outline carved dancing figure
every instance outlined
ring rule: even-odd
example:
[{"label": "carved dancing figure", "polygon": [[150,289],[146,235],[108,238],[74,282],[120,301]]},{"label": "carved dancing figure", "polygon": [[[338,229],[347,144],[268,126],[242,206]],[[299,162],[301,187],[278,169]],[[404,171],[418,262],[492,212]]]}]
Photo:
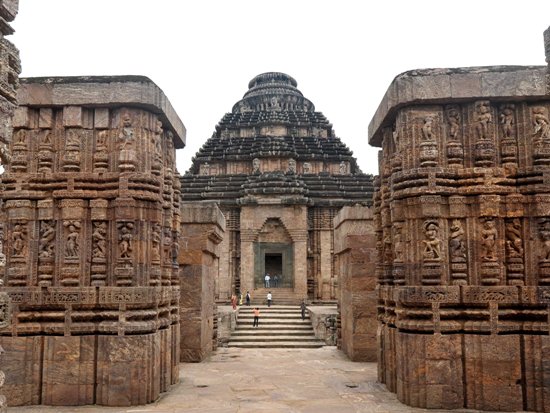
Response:
[{"label": "carved dancing figure", "polygon": [[392,132],[392,139],[394,147],[395,152],[399,152],[400,150],[400,141],[399,132],[397,126],[398,125],[394,125]]},{"label": "carved dancing figure", "polygon": [[524,250],[523,249],[521,235],[521,224],[519,218],[514,218],[514,219],[506,223],[506,245],[510,256],[514,257],[521,256]]},{"label": "carved dancing figure", "polygon": [[291,158],[288,162],[288,172],[292,173],[296,173],[296,162],[295,160]]},{"label": "carved dancing figure", "polygon": [[132,246],[133,235],[132,235],[131,231],[135,226],[131,223],[122,223],[119,227],[120,232],[119,235],[119,248],[120,258],[131,258]]},{"label": "carved dancing figure", "polygon": [[258,158],[254,158],[253,161],[252,165],[253,167],[253,173],[259,173],[260,171],[260,160]]},{"label": "carved dancing figure", "polygon": [[485,140],[489,138],[489,124],[492,123],[492,115],[490,112],[490,107],[489,102],[483,101],[485,102],[480,102],[476,105],[477,111],[477,120],[476,129],[479,140]]},{"label": "carved dancing figure", "polygon": [[68,233],[66,238],[65,253],[65,258],[74,258],[78,257],[79,253],[79,235],[80,223],[76,221],[65,221],[63,225],[68,228]]},{"label": "carved dancing figure", "polygon": [[514,115],[513,106],[505,105],[502,109],[500,116],[500,122],[504,138],[509,138],[513,136]]},{"label": "carved dancing figure", "polygon": [[303,167],[303,172],[304,174],[308,174],[311,173],[311,164],[308,162],[304,162]]},{"label": "carved dancing figure", "polygon": [[339,173],[343,175],[346,174],[347,174],[348,170],[347,165],[344,161],[341,161],[339,165]]},{"label": "carved dancing figure", "polygon": [[432,115],[425,117],[423,126],[422,127],[422,137],[424,141],[434,141],[433,124],[434,119]]},{"label": "carved dancing figure", "polygon": [[546,108],[542,107],[534,107],[532,110],[534,121],[534,127],[533,136],[541,140],[550,140],[550,122],[548,118]]},{"label": "carved dancing figure", "polygon": [[399,224],[394,227],[394,254],[395,252],[394,262],[403,262],[404,242],[403,244],[402,228]]},{"label": "carved dancing figure", "polygon": [[436,222],[428,221],[424,224],[424,228],[426,239],[422,241],[424,244],[424,251],[423,253],[424,259],[433,260],[441,260],[441,241],[438,237],[439,226]]},{"label": "carved dancing figure", "polygon": [[156,261],[160,260],[160,252],[161,232],[161,228],[159,223],[155,223],[152,228],[151,240],[152,244],[152,260]]},{"label": "carved dancing figure", "polygon": [[459,220],[455,219],[452,223],[450,229],[450,238],[449,242],[450,250],[450,254],[452,258],[466,258],[466,249],[464,243],[464,236],[465,232]]},{"label": "carved dancing figure", "polygon": [[482,242],[481,240],[482,252],[482,260],[487,261],[496,261],[496,245],[497,231],[494,220],[489,219],[484,222],[482,231],[481,232]]},{"label": "carved dancing figure", "polygon": [[106,258],[106,244],[107,226],[105,222],[94,222],[94,229],[92,235],[93,246],[94,245],[92,254],[94,258]]},{"label": "carved dancing figure", "polygon": [[460,129],[460,116],[459,112],[456,108],[452,108],[448,110],[447,114],[447,118],[449,126],[449,138],[452,140],[456,140],[458,137],[458,133]]},{"label": "carved dancing figure", "polygon": [[129,115],[125,115],[123,119],[123,126],[120,132],[118,137],[119,145],[119,150],[124,150],[132,147],[134,139],[134,131],[132,125],[131,119]]},{"label": "carved dancing figure", "polygon": [[50,222],[46,221],[41,221],[41,234],[39,242],[39,256],[45,258],[53,256],[54,251],[54,247],[55,231],[54,226]]},{"label": "carved dancing figure", "polygon": [[12,237],[12,242],[13,256],[25,256],[25,250],[26,242],[27,238],[26,229],[22,224],[18,223],[13,228],[11,239]]}]

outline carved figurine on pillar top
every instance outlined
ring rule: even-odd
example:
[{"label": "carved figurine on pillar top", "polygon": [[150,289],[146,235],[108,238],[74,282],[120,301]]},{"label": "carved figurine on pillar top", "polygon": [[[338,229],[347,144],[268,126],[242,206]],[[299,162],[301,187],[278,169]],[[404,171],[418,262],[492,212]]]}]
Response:
[{"label": "carved figurine on pillar top", "polygon": [[157,176],[161,176],[163,166],[162,147],[162,140],[163,130],[161,121],[157,121],[156,128],[152,137],[153,156],[152,160],[151,169],[151,173]]},{"label": "carved figurine on pillar top", "polygon": [[538,285],[550,285],[550,218],[544,217],[539,219],[538,224],[538,229],[539,235],[541,242],[540,252],[538,264],[539,276]]},{"label": "carved figurine on pillar top", "polygon": [[160,251],[162,239],[162,230],[161,226],[158,222],[152,223],[151,232],[151,266],[149,278],[149,285],[154,286],[161,286],[161,273],[160,262],[161,258]]},{"label": "carved figurine on pillar top", "polygon": [[475,166],[482,167],[492,167],[495,163],[495,149],[493,129],[493,116],[491,112],[490,101],[479,101],[475,103],[475,129],[477,139],[474,146],[474,152]]},{"label": "carved figurine on pillar top", "polygon": [[393,224],[393,264],[392,273],[394,284],[399,285],[405,285],[405,274],[404,257],[404,253],[405,247],[403,237],[403,223],[398,222]]},{"label": "carved figurine on pillar top", "polygon": [[19,173],[27,172],[28,164],[28,131],[25,129],[19,129],[14,135],[14,142],[12,148],[12,154],[10,167],[11,171]]},{"label": "carved figurine on pillar top", "polygon": [[501,132],[500,148],[501,152],[501,159],[502,163],[505,168],[517,168],[517,147],[515,127],[515,105],[511,104],[505,104],[500,107],[499,121]]},{"label": "carved figurine on pillar top", "polygon": [[120,172],[131,172],[135,171],[137,162],[136,153],[134,146],[136,137],[134,129],[132,125],[132,120],[129,114],[126,113],[122,115],[122,124],[119,131],[118,136],[119,162],[118,168]]},{"label": "carved figurine on pillar top", "polygon": [[26,286],[28,281],[27,278],[28,270],[27,266],[28,252],[28,221],[15,221],[12,225],[8,240],[9,240],[8,250],[10,251],[10,265],[7,269],[8,282],[7,283],[9,287]]},{"label": "carved figurine on pillar top", "polygon": [[93,170],[98,173],[107,172],[109,167],[109,159],[107,141],[109,134],[108,130],[98,130],[96,137],[96,143],[95,150],[93,156]]},{"label": "carved figurine on pillar top", "polygon": [[[399,129],[400,127],[397,122],[393,126],[391,134],[393,149],[390,161],[391,169],[392,173],[398,172],[402,170],[402,165],[403,159],[402,161],[401,147],[402,145],[400,137],[400,133]],[[389,175],[388,170],[385,174]],[[390,152],[389,149],[388,147],[388,152]]]},{"label": "carved figurine on pillar top", "polygon": [[80,167],[81,157],[80,155],[81,145],[79,133],[79,130],[75,129],[66,129],[65,146],[65,150],[62,161],[63,166],[63,171],[68,172],[76,172],[80,171]]},{"label": "carved figurine on pillar top", "polygon": [[172,277],[172,266],[173,262],[172,255],[173,237],[171,228],[165,227],[162,242],[162,264],[161,285],[170,285],[170,281]]},{"label": "carved figurine on pillar top", "polygon": [[422,251],[422,285],[440,285],[442,282],[441,266],[442,256],[442,244],[439,233],[440,229],[438,221],[434,219],[428,219],[423,224],[425,238],[422,242],[423,246]]},{"label": "carved figurine on pillar top", "polygon": [[65,230],[64,257],[63,262],[63,267],[60,274],[61,282],[61,286],[75,286],[79,285],[80,271],[81,273],[80,264],[80,236],[81,222],[74,220],[66,220],[62,223]]},{"label": "carved figurine on pillar top", "polygon": [[465,231],[460,220],[455,218],[450,225],[449,246],[451,281],[452,285],[468,285],[468,272],[467,255],[465,241]]},{"label": "carved figurine on pillar top", "polygon": [[498,263],[497,246],[498,232],[496,226],[495,218],[491,217],[482,218],[482,227],[480,232],[481,240],[481,265],[481,285],[498,285],[501,281],[501,277],[500,264]]},{"label": "carved figurine on pillar top", "polygon": [[91,286],[105,286],[107,277],[107,222],[103,221],[92,221],[92,255],[91,278]]},{"label": "carved figurine on pillar top", "polygon": [[434,129],[434,115],[427,115],[423,120],[423,124],[421,128],[422,139],[419,145],[420,149],[420,167],[432,167],[437,166],[438,162],[438,152],[436,136]]},{"label": "carved figurine on pillar top", "polygon": [[519,218],[514,218],[506,221],[505,224],[506,248],[506,258],[507,280],[507,285],[525,285],[524,276],[525,272],[524,261],[524,252],[522,236],[522,226]]},{"label": "carved figurine on pillar top", "polygon": [[39,149],[37,157],[38,162],[38,166],[37,170],[41,173],[49,173],[53,172],[54,152],[53,148],[52,133],[50,129],[45,129],[40,132],[39,141]]},{"label": "carved figurine on pillar top", "polygon": [[40,227],[39,232],[40,236],[39,243],[38,277],[38,284],[43,287],[52,286],[53,278],[55,255],[55,240],[56,234],[54,221],[46,220],[44,221],[40,221]]},{"label": "carved figurine on pillar top", "polygon": [[117,222],[118,236],[118,257],[115,270],[116,280],[116,286],[131,286],[133,283],[134,274],[133,251],[133,240],[134,222]]},{"label": "carved figurine on pillar top", "polygon": [[447,162],[450,167],[461,167],[463,164],[464,153],[463,146],[460,135],[460,124],[461,120],[459,107],[455,106],[448,106],[446,109],[446,115],[448,126],[447,156]]},{"label": "carved figurine on pillar top", "polygon": [[548,111],[546,107],[538,106],[532,108],[533,128],[533,162],[535,166],[546,166],[550,165],[550,123],[548,115]]}]

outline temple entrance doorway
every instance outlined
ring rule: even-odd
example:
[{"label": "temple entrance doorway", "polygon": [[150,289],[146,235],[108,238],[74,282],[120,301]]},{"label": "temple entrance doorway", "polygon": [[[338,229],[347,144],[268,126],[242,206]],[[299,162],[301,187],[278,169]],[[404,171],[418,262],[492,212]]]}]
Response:
[{"label": "temple entrance doorway", "polygon": [[291,244],[265,243],[257,243],[255,246],[255,259],[256,263],[255,267],[254,288],[263,288],[265,285],[265,276],[268,272],[270,276],[270,288],[293,288],[294,284],[293,267],[293,249]]}]

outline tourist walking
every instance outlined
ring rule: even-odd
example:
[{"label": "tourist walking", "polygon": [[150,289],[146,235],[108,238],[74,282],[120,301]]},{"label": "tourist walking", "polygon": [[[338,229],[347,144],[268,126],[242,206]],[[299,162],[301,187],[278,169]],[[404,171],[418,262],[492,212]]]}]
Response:
[{"label": "tourist walking", "polygon": [[273,278],[274,283],[274,287],[277,288],[279,283],[279,278],[277,274],[275,274]]},{"label": "tourist walking", "polygon": [[257,307],[253,309],[254,316],[253,323],[253,327],[258,327],[259,325],[259,318],[260,312],[258,307]]},{"label": "tourist walking", "polygon": [[272,302],[272,293],[270,292],[268,292],[267,297],[267,303],[268,307],[270,307]]},{"label": "tourist walking", "polygon": [[238,305],[241,306],[243,305],[243,296],[242,292],[239,292],[239,294]]},{"label": "tourist walking", "polygon": [[264,279],[265,288],[270,288],[270,280],[271,278],[268,272],[265,276]]},{"label": "tourist walking", "polygon": [[247,291],[245,301],[246,299],[246,305],[249,306],[250,306],[251,299],[251,295],[250,295],[249,291]]},{"label": "tourist walking", "polygon": [[235,294],[234,293],[231,297],[231,303],[233,310],[236,310],[237,304],[237,298]]},{"label": "tourist walking", "polygon": [[306,306],[305,301],[303,300],[300,307],[301,307],[301,316],[302,320],[305,320]]}]

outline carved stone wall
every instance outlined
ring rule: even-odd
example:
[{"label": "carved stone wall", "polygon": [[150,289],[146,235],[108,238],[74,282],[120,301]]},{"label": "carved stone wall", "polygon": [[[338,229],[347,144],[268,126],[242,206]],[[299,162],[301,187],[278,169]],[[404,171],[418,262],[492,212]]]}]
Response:
[{"label": "carved stone wall", "polygon": [[429,70],[408,72],[396,78],[370,126],[370,144],[383,147],[375,199],[378,258],[376,270],[379,284],[379,379],[406,404],[425,408],[550,411],[550,387],[546,378],[550,371],[544,362],[550,343],[550,220],[550,124],[548,118],[550,102],[545,93],[545,67],[495,68]]},{"label": "carved stone wall", "polygon": [[338,292],[339,307],[341,322],[341,348],[352,361],[377,361],[377,342],[376,333],[378,328],[376,309],[376,242],[373,224],[373,212],[371,208],[359,206],[343,207],[335,218],[334,231],[334,253],[337,259],[336,270],[340,280]]},{"label": "carved stone wall", "polygon": [[215,300],[215,281],[219,271],[219,245],[225,235],[225,218],[215,203],[181,203],[181,238],[178,262],[182,267],[180,278],[181,297],[180,302],[181,362],[197,362],[201,361],[210,354],[217,344],[217,333],[216,328],[217,314]]},{"label": "carved stone wall", "polygon": [[0,342],[5,350],[7,378],[5,389],[12,405],[39,404],[66,405],[100,404],[107,405],[134,405],[152,402],[178,380],[179,344],[179,267],[176,260],[179,232],[179,179],[174,163],[175,147],[182,147],[185,130],[160,90],[149,79],[140,77],[24,79],[19,95],[20,105],[14,117],[13,159],[4,176],[4,245],[7,264],[3,279],[13,304],[13,324],[0,330]]}]

